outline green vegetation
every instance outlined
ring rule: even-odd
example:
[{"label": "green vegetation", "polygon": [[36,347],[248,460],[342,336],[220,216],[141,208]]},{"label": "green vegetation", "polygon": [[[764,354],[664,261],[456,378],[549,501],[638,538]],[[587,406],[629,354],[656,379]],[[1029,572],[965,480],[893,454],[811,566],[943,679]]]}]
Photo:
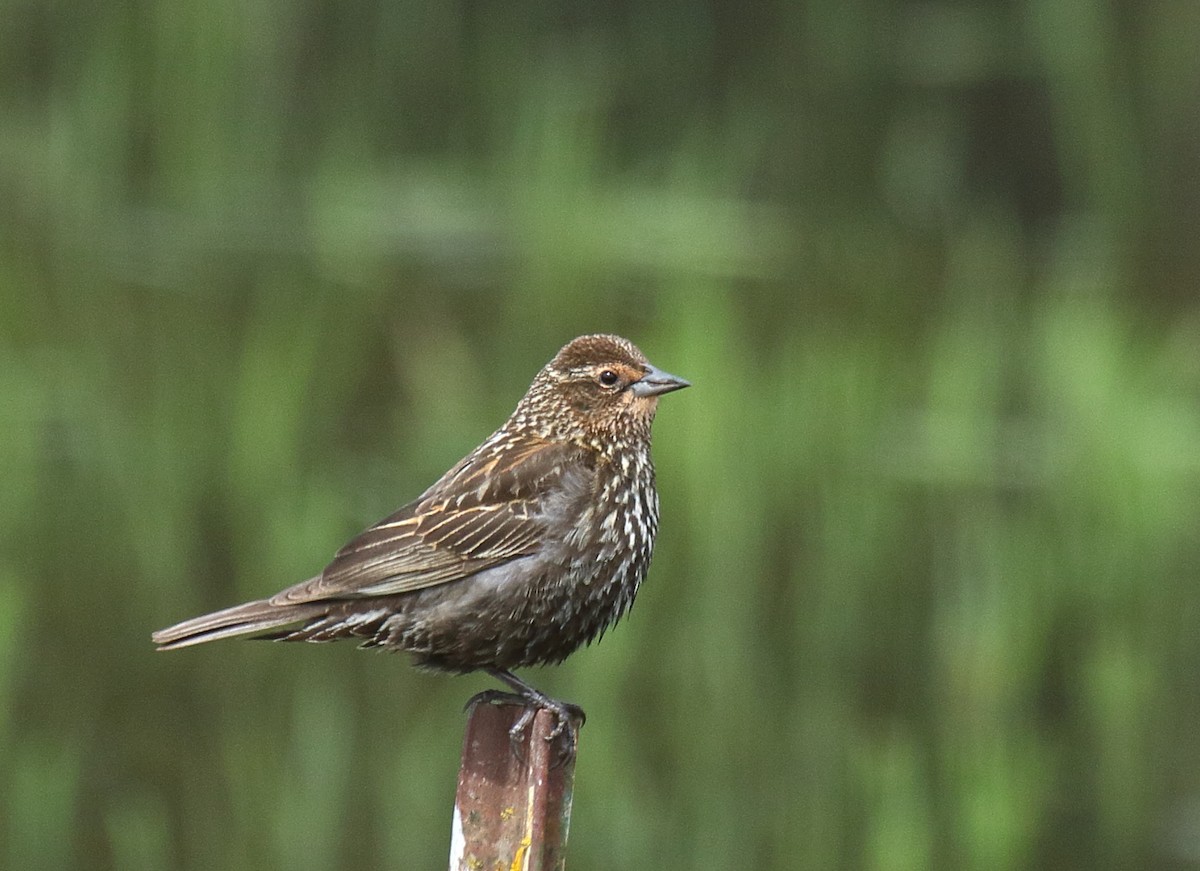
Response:
[{"label": "green vegetation", "polygon": [[149,631],[202,611],[267,594],[316,572],[347,537],[410,498],[502,421],[537,369],[573,335],[617,331],[696,387],[664,402],[655,437],[664,516],[656,561],[631,617],[597,646],[531,679],[586,708],[569,860],[571,869],[1187,869],[1200,857],[1200,314],[1198,280],[1200,18],[1186,4],[805,2],[792,4],[228,3],[69,4],[10,0],[0,35],[0,864],[16,869],[415,869],[444,867],[465,699],[489,682],[416,673],[400,658],[337,647],[229,643],[157,656]]}]

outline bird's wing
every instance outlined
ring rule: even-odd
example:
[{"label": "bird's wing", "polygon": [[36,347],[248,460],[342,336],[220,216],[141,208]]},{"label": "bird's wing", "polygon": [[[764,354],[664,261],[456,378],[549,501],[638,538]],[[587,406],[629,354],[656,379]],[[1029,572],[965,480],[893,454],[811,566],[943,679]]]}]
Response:
[{"label": "bird's wing", "polygon": [[477,572],[536,552],[544,537],[549,500],[562,497],[565,492],[590,486],[591,453],[573,445],[511,436],[499,442],[491,439],[449,471],[421,497],[357,536],[339,551],[322,575],[278,593],[270,600],[277,605],[326,599],[395,595],[467,577]]}]

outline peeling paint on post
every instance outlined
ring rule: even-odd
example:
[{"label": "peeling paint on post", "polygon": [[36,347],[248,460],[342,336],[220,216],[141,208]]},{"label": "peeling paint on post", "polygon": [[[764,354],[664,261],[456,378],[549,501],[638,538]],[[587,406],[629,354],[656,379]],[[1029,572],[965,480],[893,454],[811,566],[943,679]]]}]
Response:
[{"label": "peeling paint on post", "polygon": [[[519,705],[483,704],[474,706],[468,721],[455,801],[449,871],[561,871],[565,865],[565,852],[571,809],[575,759],[573,754],[557,766],[558,743],[545,740],[555,724],[554,714],[540,709],[526,730],[522,759],[514,751],[507,732],[524,711]],[[579,726],[573,725],[576,741]]]}]

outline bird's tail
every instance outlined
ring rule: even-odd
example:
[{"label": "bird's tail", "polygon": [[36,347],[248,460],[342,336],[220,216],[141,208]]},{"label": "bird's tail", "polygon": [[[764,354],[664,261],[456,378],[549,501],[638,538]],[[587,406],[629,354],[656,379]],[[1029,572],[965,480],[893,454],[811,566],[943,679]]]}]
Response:
[{"label": "bird's tail", "polygon": [[288,604],[272,604],[271,600],[258,600],[194,618],[152,633],[152,639],[160,650],[176,649],[225,638],[257,634],[308,621],[326,614],[329,607],[328,603],[315,602]]}]

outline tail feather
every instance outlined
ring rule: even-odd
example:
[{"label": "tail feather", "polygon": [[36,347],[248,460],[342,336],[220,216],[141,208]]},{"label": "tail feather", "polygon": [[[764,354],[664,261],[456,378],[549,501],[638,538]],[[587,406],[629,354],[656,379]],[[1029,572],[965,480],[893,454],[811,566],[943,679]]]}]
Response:
[{"label": "tail feather", "polygon": [[176,649],[225,638],[257,634],[311,620],[324,615],[328,610],[328,603],[315,602],[286,605],[272,604],[270,600],[258,600],[200,616],[152,633],[152,639],[160,650]]}]

